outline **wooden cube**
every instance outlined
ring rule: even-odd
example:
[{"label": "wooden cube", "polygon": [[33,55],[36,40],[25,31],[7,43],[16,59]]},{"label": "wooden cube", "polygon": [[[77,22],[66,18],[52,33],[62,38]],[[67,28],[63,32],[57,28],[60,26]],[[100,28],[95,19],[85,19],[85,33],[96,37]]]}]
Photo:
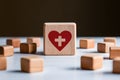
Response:
[{"label": "wooden cube", "polygon": [[103,64],[103,57],[95,54],[86,54],[82,56],[81,57],[81,69],[92,70],[94,70],[102,68]]},{"label": "wooden cube", "polygon": [[111,47],[115,47],[115,44],[110,42],[102,42],[97,44],[97,48],[98,52],[104,53],[108,53],[109,51],[110,46]]},{"label": "wooden cube", "polygon": [[22,57],[21,60],[21,71],[30,73],[33,72],[42,72],[43,70],[43,66],[44,62],[43,64],[43,59],[38,56],[29,56],[27,57]]},{"label": "wooden cube", "polygon": [[23,53],[36,53],[37,49],[37,47],[36,43],[21,43],[20,46],[20,52]]},{"label": "wooden cube", "polygon": [[40,45],[40,38],[36,37],[28,37],[27,39],[27,43],[36,43],[38,48]]},{"label": "wooden cube", "polygon": [[0,55],[7,56],[12,56],[14,54],[14,50],[13,46],[5,45],[4,46],[0,46]]},{"label": "wooden cube", "polygon": [[115,57],[120,57],[120,47],[111,47],[110,50],[110,59],[117,58]]},{"label": "wooden cube", "polygon": [[80,39],[80,48],[89,49],[90,48],[94,48],[95,44],[95,43],[94,39]]},{"label": "wooden cube", "polygon": [[104,42],[113,42],[116,46],[116,38],[112,37],[106,37],[105,39],[104,37]]},{"label": "wooden cube", "polygon": [[20,46],[20,42],[21,42],[19,38],[10,38],[12,39],[7,39],[6,43],[7,45],[11,45],[15,48],[19,48]]},{"label": "wooden cube", "polygon": [[76,43],[75,45],[76,41],[76,24],[74,23],[45,23],[44,26],[44,54],[47,55],[74,55],[76,52]]},{"label": "wooden cube", "polygon": [[6,70],[7,66],[7,62],[6,57],[0,56],[0,70]]},{"label": "wooden cube", "polygon": [[119,73],[120,75],[120,57],[116,58],[113,60],[113,73]]}]

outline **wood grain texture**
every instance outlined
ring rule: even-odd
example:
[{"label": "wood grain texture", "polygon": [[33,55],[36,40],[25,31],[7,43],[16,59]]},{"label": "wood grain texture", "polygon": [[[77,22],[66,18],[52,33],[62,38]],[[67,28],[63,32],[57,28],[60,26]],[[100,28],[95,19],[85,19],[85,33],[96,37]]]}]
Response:
[{"label": "wood grain texture", "polygon": [[113,61],[113,73],[117,73],[120,74],[120,56],[119,58],[115,58]]},{"label": "wood grain texture", "polygon": [[113,59],[117,57],[120,57],[120,47],[111,47],[110,50],[110,59]]},{"label": "wood grain texture", "polygon": [[38,37],[28,37],[27,39],[27,43],[36,43],[38,48],[39,46],[40,48],[40,38]]},{"label": "wood grain texture", "polygon": [[[47,55],[74,55],[76,52],[76,24],[74,23],[45,23],[44,26],[44,54]],[[58,33],[62,33],[64,31],[69,31],[70,32],[72,37],[71,38],[71,39],[65,47],[60,51],[55,47],[49,39],[48,34],[52,31],[57,31]]]},{"label": "wood grain texture", "polygon": [[116,46],[116,38],[114,37],[105,37],[104,40],[104,42],[113,42]]},{"label": "wood grain texture", "polygon": [[5,46],[0,46],[0,55],[6,56],[10,56],[14,55],[14,50],[13,46],[3,45]]},{"label": "wood grain texture", "polygon": [[21,71],[30,73],[35,72],[42,72],[43,71],[44,63],[43,59],[38,56],[28,56],[26,57],[22,57],[21,60]]},{"label": "wood grain texture", "polygon": [[21,41],[20,40],[19,38],[9,38],[11,39],[7,39],[6,42],[7,45],[11,45],[15,48],[19,48],[20,46]]},{"label": "wood grain texture", "polygon": [[92,54],[84,54],[86,55],[82,55],[81,58],[81,68],[84,69],[90,70],[94,70],[102,68],[103,64],[103,57],[98,55]]},{"label": "wood grain texture", "polygon": [[34,53],[35,54],[37,50],[37,46],[36,43],[21,43],[20,46],[20,52],[23,53]]},{"label": "wood grain texture", "polygon": [[4,57],[0,56],[0,70],[6,70],[7,68],[7,62],[6,57]]},{"label": "wood grain texture", "polygon": [[109,51],[110,46],[111,47],[115,47],[115,44],[110,42],[100,42],[102,43],[98,43],[97,46],[97,51],[103,53],[108,53]]},{"label": "wood grain texture", "polygon": [[89,49],[90,48],[94,48],[95,47],[95,43],[94,39],[80,39],[80,48]]}]

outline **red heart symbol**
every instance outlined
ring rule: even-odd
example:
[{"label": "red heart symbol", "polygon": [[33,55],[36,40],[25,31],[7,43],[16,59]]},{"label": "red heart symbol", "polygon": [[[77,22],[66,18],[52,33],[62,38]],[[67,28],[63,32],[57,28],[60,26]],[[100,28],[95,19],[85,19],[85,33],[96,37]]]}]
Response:
[{"label": "red heart symbol", "polygon": [[48,35],[49,39],[54,46],[60,51],[66,46],[71,39],[72,36],[70,32],[68,31],[64,31],[60,33],[56,31],[51,31]]}]

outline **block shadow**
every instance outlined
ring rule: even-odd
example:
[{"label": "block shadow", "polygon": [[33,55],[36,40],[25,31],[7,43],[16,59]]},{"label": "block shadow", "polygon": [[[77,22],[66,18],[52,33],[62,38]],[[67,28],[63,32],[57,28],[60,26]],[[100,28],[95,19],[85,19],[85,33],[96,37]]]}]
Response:
[{"label": "block shadow", "polygon": [[82,49],[80,47],[76,47],[76,49]]},{"label": "block shadow", "polygon": [[108,57],[103,57],[104,60],[112,60]]},{"label": "block shadow", "polygon": [[12,70],[7,72],[14,73],[26,73],[21,71],[21,70]]},{"label": "block shadow", "polygon": [[[42,55],[45,55],[43,51],[40,52],[32,53],[29,54]],[[14,52],[16,54],[28,54],[28,53],[26,53]]]},{"label": "block shadow", "polygon": [[89,69],[82,69],[79,67],[68,67],[70,68],[66,68],[66,70],[74,70],[85,71],[93,71]]},{"label": "block shadow", "polygon": [[97,51],[91,51],[87,52],[89,51],[84,51],[84,53],[96,53],[96,54],[100,52]]},{"label": "block shadow", "polygon": [[35,53],[38,55],[45,55],[43,51],[39,52]]},{"label": "block shadow", "polygon": [[22,54],[19,52],[13,52],[16,54]]},{"label": "block shadow", "polygon": [[77,67],[68,67],[70,68],[66,68],[66,70],[83,70],[81,68]]},{"label": "block shadow", "polygon": [[103,72],[103,74],[108,75],[120,75],[119,73],[114,73],[111,71],[105,71],[107,72]]}]

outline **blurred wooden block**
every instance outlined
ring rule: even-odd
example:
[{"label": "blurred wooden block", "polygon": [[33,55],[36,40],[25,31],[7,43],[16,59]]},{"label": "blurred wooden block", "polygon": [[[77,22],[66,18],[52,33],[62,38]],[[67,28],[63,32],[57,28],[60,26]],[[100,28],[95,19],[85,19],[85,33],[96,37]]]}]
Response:
[{"label": "blurred wooden block", "polygon": [[113,42],[116,46],[116,38],[112,37],[106,37],[105,39],[104,37],[104,42]]},{"label": "blurred wooden block", "polygon": [[27,39],[27,43],[36,43],[38,48],[40,45],[40,38],[38,37],[28,37]]},{"label": "blurred wooden block", "polygon": [[38,56],[30,56],[26,57],[22,57],[21,60],[21,71],[30,73],[33,72],[42,72],[43,70],[43,63],[44,65],[43,59]]},{"label": "blurred wooden block", "polygon": [[0,55],[7,56],[12,56],[14,54],[14,50],[13,46],[10,46],[6,45],[4,46],[0,46]]},{"label": "blurred wooden block", "polygon": [[12,39],[7,39],[6,43],[7,45],[11,45],[15,48],[19,48],[20,46],[20,44],[21,42],[19,38],[10,38]]},{"label": "blurred wooden block", "polygon": [[110,42],[102,42],[97,44],[97,48],[98,52],[104,53],[108,53],[109,51],[110,46],[111,47],[115,47],[115,44]]},{"label": "blurred wooden block", "polygon": [[81,57],[81,68],[84,69],[90,70],[94,70],[102,68],[103,64],[103,57],[98,55],[92,54],[86,54],[82,56]]},{"label": "blurred wooden block", "polygon": [[80,39],[80,48],[89,49],[90,48],[94,48],[95,47],[95,43],[94,39]]},{"label": "blurred wooden block", "polygon": [[20,46],[20,52],[23,53],[36,53],[37,49],[37,47],[36,43],[21,43]]},{"label": "blurred wooden block", "polygon": [[0,70],[6,70],[7,66],[7,62],[6,57],[0,56]]},{"label": "blurred wooden block", "polygon": [[113,73],[117,73],[120,74],[120,56],[119,58],[115,58],[113,61]]},{"label": "blurred wooden block", "polygon": [[74,55],[76,52],[76,24],[74,23],[45,23],[44,26],[44,54],[47,55]]},{"label": "blurred wooden block", "polygon": [[115,57],[120,57],[120,47],[111,47],[110,50],[110,59],[117,58]]}]

